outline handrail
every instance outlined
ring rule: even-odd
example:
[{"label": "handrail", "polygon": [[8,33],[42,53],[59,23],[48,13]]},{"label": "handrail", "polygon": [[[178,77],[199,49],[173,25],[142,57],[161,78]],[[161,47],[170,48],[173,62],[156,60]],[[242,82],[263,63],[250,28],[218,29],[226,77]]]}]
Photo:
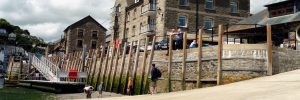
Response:
[{"label": "handrail", "polygon": [[59,78],[57,78],[58,74],[59,68],[53,64],[52,64],[47,60],[42,60],[38,58],[34,55],[29,56],[32,58],[32,63],[35,67],[36,69],[40,71],[40,72],[47,80],[54,81],[59,81]]}]

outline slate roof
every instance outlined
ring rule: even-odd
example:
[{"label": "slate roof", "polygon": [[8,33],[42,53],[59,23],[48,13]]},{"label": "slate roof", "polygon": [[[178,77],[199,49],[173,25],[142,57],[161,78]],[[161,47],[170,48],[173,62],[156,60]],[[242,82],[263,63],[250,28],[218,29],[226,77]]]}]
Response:
[{"label": "slate roof", "polygon": [[[281,16],[276,17],[268,18],[269,13],[268,13],[267,9],[266,9],[262,11],[241,21],[235,25],[229,28],[228,31],[229,32],[233,32],[243,30],[256,28],[255,27],[255,24],[259,25],[257,26],[256,27],[263,27],[260,25],[267,25],[265,24],[276,25],[283,24],[287,23],[298,22],[300,21],[300,12],[299,12],[292,14]],[[253,24],[251,25],[237,25],[239,24]]]},{"label": "slate roof", "polygon": [[104,29],[106,31],[108,30],[104,27],[93,18],[89,15],[88,16],[74,23],[67,27],[64,31],[65,32],[70,29],[77,28],[75,27],[83,24],[87,22],[87,21],[91,21],[95,23],[100,27]]}]

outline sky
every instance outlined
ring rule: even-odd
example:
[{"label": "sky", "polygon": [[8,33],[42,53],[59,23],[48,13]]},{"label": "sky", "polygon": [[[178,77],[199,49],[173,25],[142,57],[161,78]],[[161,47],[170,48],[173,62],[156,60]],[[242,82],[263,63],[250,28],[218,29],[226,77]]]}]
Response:
[{"label": "sky", "polygon": [[[56,40],[60,39],[63,34],[63,30],[68,26],[81,19],[89,15],[90,15],[94,18],[101,24],[108,29],[110,28],[111,24],[110,16],[112,9],[114,5],[114,0],[0,0],[0,18],[3,18],[10,22],[11,24],[20,26],[23,29],[28,29],[32,35],[37,36],[42,38],[48,42],[53,42]],[[251,13],[256,13],[264,9],[264,5],[272,2],[281,1],[279,0],[251,0]]]}]

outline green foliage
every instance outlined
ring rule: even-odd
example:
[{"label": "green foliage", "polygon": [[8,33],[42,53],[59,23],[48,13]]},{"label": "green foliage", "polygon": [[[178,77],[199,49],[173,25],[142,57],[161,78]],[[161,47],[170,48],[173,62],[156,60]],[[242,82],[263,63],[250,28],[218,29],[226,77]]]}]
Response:
[{"label": "green foliage", "polygon": [[11,25],[9,22],[2,18],[0,18],[0,28],[2,28],[6,29],[8,33],[12,33],[12,32],[16,34],[17,36],[16,40],[17,44],[17,46],[23,47],[25,50],[30,51],[34,51],[32,47],[33,44],[36,44],[38,46],[46,47],[47,45],[43,39],[39,37],[34,36],[30,36],[30,32],[29,31],[25,29],[25,30],[22,29],[18,26]]}]

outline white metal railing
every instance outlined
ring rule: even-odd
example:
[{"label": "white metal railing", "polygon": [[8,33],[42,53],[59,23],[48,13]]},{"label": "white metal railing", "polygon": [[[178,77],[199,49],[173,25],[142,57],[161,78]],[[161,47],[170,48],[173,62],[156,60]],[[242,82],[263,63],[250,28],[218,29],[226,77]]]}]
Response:
[{"label": "white metal railing", "polygon": [[142,34],[148,32],[155,31],[155,29],[156,25],[154,24],[148,24],[146,25],[141,27],[141,32]]},{"label": "white metal railing", "polygon": [[58,66],[53,65],[55,64],[50,63],[50,61],[46,60],[40,60],[42,59],[46,59],[42,57],[41,59],[38,58],[34,55],[30,55],[30,56],[32,60],[32,64],[46,79],[50,81],[59,81],[58,74],[59,69]]},{"label": "white metal railing", "polygon": [[150,11],[156,11],[157,7],[157,4],[150,3],[148,4],[147,4],[143,6],[142,5],[142,9],[141,13],[143,14]]}]

